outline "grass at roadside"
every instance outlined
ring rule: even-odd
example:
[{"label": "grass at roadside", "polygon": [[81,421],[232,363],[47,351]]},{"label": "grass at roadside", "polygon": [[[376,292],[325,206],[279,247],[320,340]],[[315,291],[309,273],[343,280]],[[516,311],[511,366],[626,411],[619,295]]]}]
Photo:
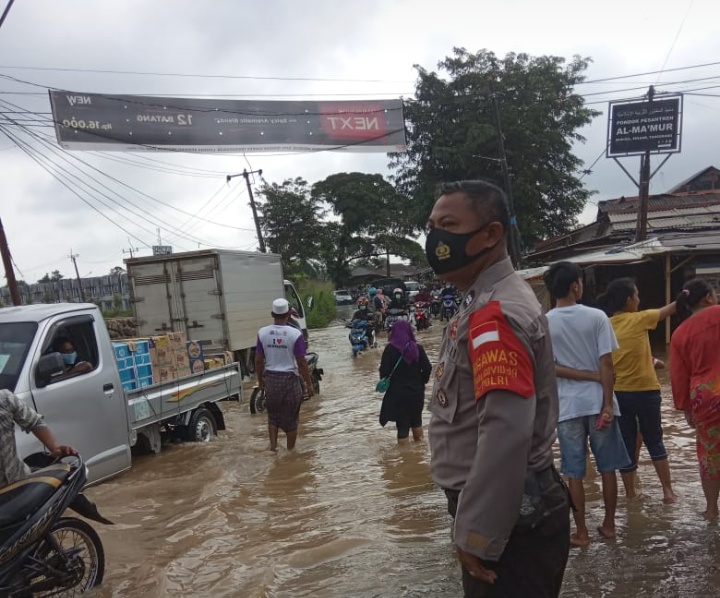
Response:
[{"label": "grass at roadside", "polygon": [[[313,329],[327,327],[336,317],[336,303],[332,284],[327,282],[308,280],[301,283],[300,293],[302,301],[307,313],[307,324],[309,329]],[[312,301],[308,308],[308,299],[312,297]]]}]

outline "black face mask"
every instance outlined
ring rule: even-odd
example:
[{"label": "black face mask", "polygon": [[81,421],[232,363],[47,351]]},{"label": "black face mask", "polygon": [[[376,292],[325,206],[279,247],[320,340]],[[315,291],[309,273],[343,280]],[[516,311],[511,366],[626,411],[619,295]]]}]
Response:
[{"label": "black face mask", "polygon": [[436,274],[440,275],[453,272],[464,267],[490,252],[494,246],[484,248],[479,252],[473,255],[467,255],[466,250],[467,244],[473,236],[487,227],[489,223],[469,233],[454,233],[440,229],[434,228],[428,233],[425,246],[426,256],[431,267]]}]

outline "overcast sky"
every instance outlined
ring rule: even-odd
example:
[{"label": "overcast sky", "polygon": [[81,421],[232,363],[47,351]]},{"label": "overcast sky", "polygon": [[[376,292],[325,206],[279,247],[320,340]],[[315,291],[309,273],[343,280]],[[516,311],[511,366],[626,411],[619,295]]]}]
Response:
[{"label": "overcast sky", "polygon": [[[413,96],[416,63],[431,69],[456,46],[475,51],[485,48],[501,56],[508,52],[592,57],[589,80],[663,70],[661,74],[583,85],[577,89],[603,113],[584,132],[588,142],[575,150],[589,167],[604,151],[606,130],[606,100],[640,96],[649,84],[659,83],[658,91],[696,90],[685,98],[683,153],[672,157],[652,181],[651,193],[662,192],[710,164],[720,165],[717,140],[720,136],[720,65],[672,71],[678,68],[720,61],[720,37],[717,32],[717,0],[609,0],[594,3],[563,0],[504,0],[498,3],[479,0],[263,0],[101,0],[17,0],[0,32],[0,74],[36,84],[28,86],[0,77],[0,99],[48,118],[49,103],[44,86],[82,92],[200,96],[328,99],[339,93],[338,98]],[[109,187],[106,199],[96,193],[81,200],[0,133],[0,213],[20,277],[31,283],[55,268],[71,275],[70,249],[77,254],[81,275],[102,275],[121,263],[131,246],[148,255],[160,226],[162,242],[179,251],[211,246],[251,249],[257,246],[242,176],[226,185],[225,174],[261,168],[268,182],[299,176],[312,183],[334,173],[353,170],[388,174],[386,154],[312,153],[287,155],[207,156],[171,153],[59,152],[52,128],[32,127],[34,135],[50,134],[54,151],[14,126],[9,129],[56,162],[79,180],[96,179]],[[637,193],[633,185],[614,162],[602,156],[584,180],[596,200]],[[78,157],[123,183],[125,188],[76,161]],[[634,176],[640,167],[638,157],[623,160]],[[76,72],[68,69],[130,71],[138,74]],[[595,206],[589,203],[581,219],[586,222],[594,219]],[[236,78],[181,77],[177,75],[224,75]],[[190,216],[199,212],[203,218],[226,226],[197,221]],[[306,81],[271,80],[267,77],[311,79]],[[31,124],[35,116],[27,113],[22,124]]]}]

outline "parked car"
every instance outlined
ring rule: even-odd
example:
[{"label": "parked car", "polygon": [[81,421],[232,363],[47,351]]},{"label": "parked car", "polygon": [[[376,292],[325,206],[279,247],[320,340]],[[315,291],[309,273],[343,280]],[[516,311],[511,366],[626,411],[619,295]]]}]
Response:
[{"label": "parked car", "polygon": [[405,281],[405,285],[408,294],[408,298],[411,303],[414,302],[415,296],[419,293],[420,289],[420,283],[416,281]]},{"label": "parked car", "polygon": [[334,291],[335,299],[337,305],[352,305],[354,302],[351,294],[349,290],[343,289],[339,289]]}]

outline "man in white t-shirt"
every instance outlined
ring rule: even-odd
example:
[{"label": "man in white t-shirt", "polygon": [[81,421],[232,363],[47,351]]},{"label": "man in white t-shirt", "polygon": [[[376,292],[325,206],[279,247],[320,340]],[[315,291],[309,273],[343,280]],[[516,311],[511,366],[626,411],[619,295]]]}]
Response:
[{"label": "man in white t-shirt", "polygon": [[280,298],[273,301],[272,310],[273,324],[262,328],[258,331],[255,363],[258,386],[265,391],[270,447],[272,451],[277,450],[277,439],[280,428],[287,434],[287,449],[292,451],[296,442],[300,408],[303,398],[303,390],[299,375],[305,380],[307,394],[311,397],[314,393],[306,358],[306,344],[301,330],[288,324],[291,314],[290,305],[286,299]]},{"label": "man in white t-shirt", "polygon": [[561,452],[561,472],[568,477],[571,496],[575,507],[574,515],[577,531],[571,535],[571,545],[576,546],[587,546],[590,540],[585,518],[585,496],[583,482],[586,472],[588,438],[602,481],[605,516],[603,522],[597,529],[604,538],[615,538],[615,516],[618,489],[616,471],[627,466],[630,461],[615,416],[619,416],[619,408],[613,392],[614,376],[612,353],[618,346],[611,324],[604,312],[577,303],[583,296],[582,272],[577,265],[569,262],[560,262],[552,265],[544,275],[545,285],[557,302],[556,307],[547,313],[555,361],[559,401],[558,436]]}]

